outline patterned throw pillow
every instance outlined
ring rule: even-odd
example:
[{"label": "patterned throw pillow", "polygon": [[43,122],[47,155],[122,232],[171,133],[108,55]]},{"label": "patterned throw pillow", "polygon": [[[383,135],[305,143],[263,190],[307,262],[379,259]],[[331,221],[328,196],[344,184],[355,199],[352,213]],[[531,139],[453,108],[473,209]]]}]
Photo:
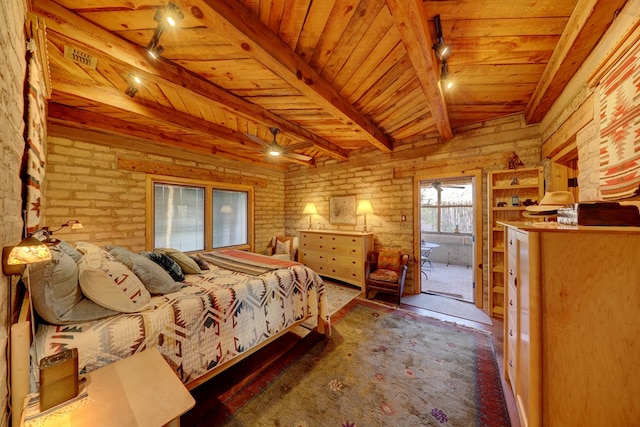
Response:
[{"label": "patterned throw pillow", "polygon": [[142,251],[138,253],[144,256],[162,267],[172,277],[174,281],[179,282],[184,281],[185,277],[183,272],[179,265],[170,257],[167,255],[157,252]]},{"label": "patterned throw pillow", "polygon": [[386,249],[380,249],[378,257],[378,269],[386,269],[398,272],[400,269],[400,251],[396,250]]},{"label": "patterned throw pillow", "polygon": [[178,291],[181,287],[180,283],[175,282],[171,276],[160,266],[146,257],[132,252],[125,248],[112,245],[106,245],[105,249],[119,261],[133,271],[142,282],[151,294],[164,294]]},{"label": "patterned throw pillow", "polygon": [[99,248],[93,248],[89,246],[83,246],[84,255],[78,264],[80,286],[84,295],[96,303],[108,309],[123,312],[136,312],[146,308],[151,299],[150,294],[137,276],[123,264],[119,262],[109,253]]},{"label": "patterned throw pillow", "polygon": [[200,268],[197,263],[186,254],[176,249],[170,248],[157,248],[153,251],[167,255],[171,258],[178,264],[181,269],[183,273],[190,274],[199,274],[202,272]]}]

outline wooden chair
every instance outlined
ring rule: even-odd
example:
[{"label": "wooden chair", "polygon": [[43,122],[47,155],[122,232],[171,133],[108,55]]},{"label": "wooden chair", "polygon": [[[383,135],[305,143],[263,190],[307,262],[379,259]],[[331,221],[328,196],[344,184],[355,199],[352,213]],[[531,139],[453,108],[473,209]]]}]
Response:
[{"label": "wooden chair", "polygon": [[379,251],[373,251],[369,253],[365,264],[365,290],[366,298],[369,299],[369,292],[381,292],[396,295],[398,307],[403,294],[407,268],[408,270],[409,255],[398,250],[386,249],[382,249]]}]

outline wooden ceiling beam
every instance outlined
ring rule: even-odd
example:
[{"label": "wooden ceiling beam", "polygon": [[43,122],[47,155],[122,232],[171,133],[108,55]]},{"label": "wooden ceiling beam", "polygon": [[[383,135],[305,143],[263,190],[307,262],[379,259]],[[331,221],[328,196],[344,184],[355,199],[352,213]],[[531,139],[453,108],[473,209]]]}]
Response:
[{"label": "wooden ceiling beam", "polygon": [[340,147],[282,118],[259,106],[234,95],[206,80],[173,63],[162,59],[152,62],[148,60],[143,48],[129,43],[50,0],[38,0],[32,3],[33,12],[45,18],[48,32],[53,32],[69,38],[90,51],[97,51],[103,56],[118,63],[131,67],[144,78],[157,84],[183,91],[190,91],[194,96],[198,96],[209,102],[215,102],[232,113],[241,115],[269,127],[275,126],[288,133],[301,139],[311,141],[317,150],[337,160],[348,160],[348,152]]},{"label": "wooden ceiling beam", "polygon": [[[97,87],[91,83],[79,81],[70,76],[66,79],[58,76],[54,88],[54,93],[58,92],[80,98],[88,99],[108,106],[167,124],[189,134],[198,135],[206,140],[210,140],[215,137],[225,140],[230,140],[258,154],[263,150],[253,141],[244,134],[193,116],[171,109],[163,107],[140,100],[136,101],[117,90],[109,87]],[[106,119],[103,114],[101,119],[97,113],[91,120],[103,121],[102,130],[108,130],[132,137],[142,137],[139,133],[131,129],[138,124],[123,121]],[[87,112],[78,109],[77,117],[79,117],[78,124],[83,124],[82,118],[87,119]],[[223,155],[223,150],[215,146],[215,152],[213,143],[209,154]],[[154,140],[162,139],[162,132],[150,130],[157,137],[145,138]],[[248,156],[238,156],[224,149],[225,156],[233,155],[236,159],[241,158],[247,160]],[[68,122],[73,122],[76,114],[68,114]],[[287,161],[299,163],[297,160],[288,158]],[[92,123],[91,126],[95,128],[101,125]],[[306,162],[306,166],[310,166],[311,162]]]},{"label": "wooden ceiling beam", "polygon": [[525,111],[525,118],[528,123],[539,123],[599,41],[601,36],[614,20],[617,11],[624,6],[627,0],[578,0],[562,35],[529,101]]},{"label": "wooden ceiling beam", "polygon": [[[135,148],[136,151],[151,154],[158,154],[158,146],[157,142],[125,135],[115,139],[113,133],[81,126],[76,123],[65,121],[51,120],[47,125],[47,132],[49,136],[67,138],[75,140],[85,141],[103,146],[127,149]],[[165,156],[188,161],[199,161],[205,163],[209,162],[212,156],[211,153],[203,152],[182,147],[167,146],[162,149],[161,153]],[[287,165],[276,164],[238,156],[228,153],[217,153],[216,155],[228,160],[238,161],[246,164],[250,164],[267,169],[279,172],[284,172],[288,171]]]},{"label": "wooden ceiling beam", "polygon": [[393,148],[392,140],[368,118],[362,114],[318,73],[263,23],[260,19],[237,0],[174,0],[183,12],[194,18],[212,31],[224,33],[231,43],[241,48],[248,54],[271,70],[303,94],[318,103],[322,108],[359,133],[362,138],[383,152],[391,152]]},{"label": "wooden ceiling beam", "polygon": [[439,80],[439,72],[432,49],[433,43],[427,23],[428,19],[423,4],[423,0],[385,0],[390,11],[396,26],[400,33],[404,44],[414,68],[421,87],[442,140],[447,141],[454,137],[449,119],[446,104]]}]

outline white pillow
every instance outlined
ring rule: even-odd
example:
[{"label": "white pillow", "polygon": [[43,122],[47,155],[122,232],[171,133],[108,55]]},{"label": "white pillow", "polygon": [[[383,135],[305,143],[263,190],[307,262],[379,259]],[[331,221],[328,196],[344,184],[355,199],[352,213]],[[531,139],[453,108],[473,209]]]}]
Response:
[{"label": "white pillow", "polygon": [[98,247],[92,247],[87,244],[84,248],[84,255],[78,263],[80,286],[84,295],[96,303],[111,310],[130,313],[139,311],[145,308],[151,299],[150,294],[137,276],[123,264],[115,260],[112,255]]},{"label": "white pillow", "polygon": [[279,241],[281,240],[276,240],[276,243],[275,254],[289,254],[290,252],[290,243],[289,241],[285,242]]}]

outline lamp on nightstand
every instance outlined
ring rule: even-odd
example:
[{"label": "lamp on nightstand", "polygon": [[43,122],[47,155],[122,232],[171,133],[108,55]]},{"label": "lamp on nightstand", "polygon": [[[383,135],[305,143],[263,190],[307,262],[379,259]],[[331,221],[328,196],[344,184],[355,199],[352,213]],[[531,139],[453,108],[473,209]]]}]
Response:
[{"label": "lamp on nightstand", "polygon": [[311,230],[312,228],[312,215],[317,214],[317,210],[314,203],[306,203],[305,207],[303,211],[303,214],[308,214],[309,216],[309,222],[308,229]]},{"label": "lamp on nightstand", "polygon": [[373,209],[370,200],[360,200],[357,207],[356,214],[359,215],[363,214],[364,216],[364,222],[363,233],[366,233],[367,231],[366,214],[373,214]]}]

